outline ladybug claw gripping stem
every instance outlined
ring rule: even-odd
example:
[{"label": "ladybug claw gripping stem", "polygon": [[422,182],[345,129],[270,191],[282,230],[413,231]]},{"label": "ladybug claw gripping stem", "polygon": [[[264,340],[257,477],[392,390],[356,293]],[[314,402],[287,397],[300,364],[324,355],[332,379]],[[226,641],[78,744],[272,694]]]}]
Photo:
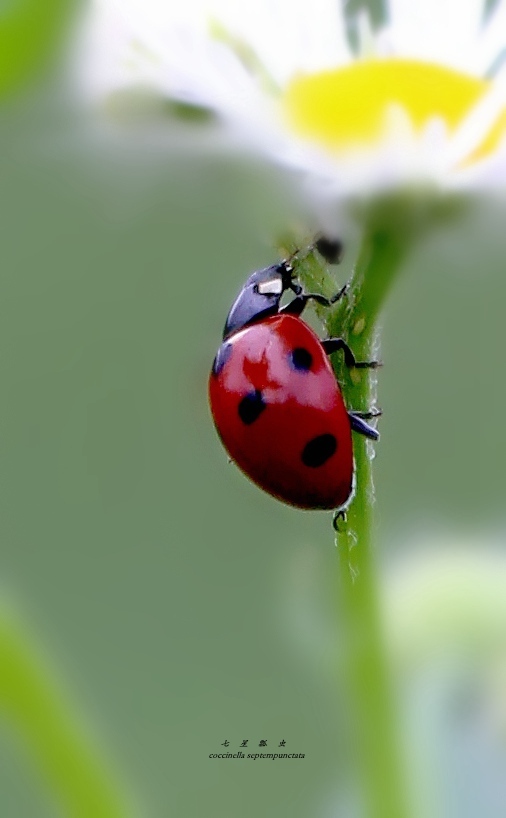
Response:
[{"label": "ladybug claw gripping stem", "polygon": [[354,367],[357,368],[364,368],[375,369],[383,366],[383,362],[381,361],[367,361],[365,362],[355,362]]},{"label": "ladybug claw gripping stem", "polygon": [[345,283],[341,289],[340,289],[336,295],[329,299],[331,305],[337,302],[343,297],[347,295],[348,295],[349,285],[348,283]]},{"label": "ladybug claw gripping stem", "polygon": [[334,511],[332,524],[335,531],[339,533],[343,530],[339,526],[339,520],[342,520],[343,523],[346,523],[347,519],[346,513],[343,509]]},{"label": "ladybug claw gripping stem", "polygon": [[349,414],[364,420],[372,419],[383,415],[383,409],[374,409],[376,410],[366,411],[366,412],[351,410]]},{"label": "ladybug claw gripping stem", "polygon": [[378,361],[357,361],[353,352],[343,338],[328,338],[321,342],[325,352],[329,355],[337,351],[343,351],[345,363],[348,368],[370,368],[374,369],[382,366],[382,362]]}]

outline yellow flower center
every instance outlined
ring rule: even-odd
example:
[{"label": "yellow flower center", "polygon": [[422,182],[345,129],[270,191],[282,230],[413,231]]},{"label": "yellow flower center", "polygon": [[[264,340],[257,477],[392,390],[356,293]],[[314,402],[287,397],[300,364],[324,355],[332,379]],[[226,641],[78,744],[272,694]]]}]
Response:
[{"label": "yellow flower center", "polygon": [[[394,105],[402,107],[408,115],[415,130],[420,131],[431,118],[439,117],[444,120],[450,133],[456,129],[490,88],[490,82],[455,71],[443,66],[411,60],[389,58],[359,61],[345,67],[296,78],[291,82],[284,96],[284,105],[289,124],[301,136],[309,139],[333,151],[341,151],[353,147],[367,146],[381,138],[385,131],[389,109]],[[465,165],[491,154],[506,134],[506,111],[503,110],[481,142],[465,160]]]}]

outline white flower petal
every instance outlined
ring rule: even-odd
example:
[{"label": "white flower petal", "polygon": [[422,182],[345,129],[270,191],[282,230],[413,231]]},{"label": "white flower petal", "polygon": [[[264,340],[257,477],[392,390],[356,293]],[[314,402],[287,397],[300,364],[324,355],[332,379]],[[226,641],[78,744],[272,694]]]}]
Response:
[{"label": "white flower petal", "polygon": [[391,51],[399,56],[410,57],[435,62],[462,70],[473,71],[472,60],[473,50],[472,45],[480,28],[483,14],[483,0],[389,0],[389,24],[385,29],[383,38],[390,46]]},{"label": "white flower petal", "polygon": [[[452,134],[441,117],[431,117],[421,130],[415,127],[404,110],[392,105],[382,139],[371,137],[370,145],[339,153],[329,153],[317,145],[298,138],[282,120],[276,104],[276,85],[281,92],[293,76],[353,64],[338,0],[184,0],[95,0],[82,62],[87,88],[101,99],[113,90],[145,85],[163,95],[214,108],[239,141],[305,173],[325,201],[353,194],[365,194],[426,181],[443,189],[490,184],[492,168],[496,171],[494,183],[505,184],[504,145],[494,150],[494,155],[472,165],[464,161],[479,147],[506,104],[506,83],[500,75],[489,92]],[[390,18],[387,26],[368,40],[367,53],[439,64],[467,74],[482,75],[506,47],[506,0],[501,0],[489,20],[483,23],[483,0],[389,0]]]},{"label": "white flower petal", "polygon": [[460,164],[477,149],[484,140],[501,113],[506,109],[506,75],[494,83],[488,91],[463,121],[451,140],[448,152],[448,162],[453,166]]},{"label": "white flower petal", "polygon": [[155,53],[163,54],[170,64],[172,54],[186,50],[186,61],[194,57],[205,39],[211,40],[211,28],[215,23],[240,44],[247,44],[276,81],[281,85],[299,71],[315,71],[348,61],[350,54],[346,38],[344,21],[337,2],[333,0],[294,0],[290,4],[283,0],[186,0],[182,2],[174,0],[124,0],[120,3],[113,0],[98,0],[97,5],[110,14],[115,12],[138,38]]},{"label": "white flower petal", "polygon": [[231,0],[206,0],[206,13],[221,24],[231,34],[250,44],[260,60],[280,85],[284,84],[298,71],[312,72],[349,61],[350,54],[346,38],[344,21],[337,2],[333,0],[293,0],[289,3],[284,0],[242,0],[238,2]]},{"label": "white flower petal", "polygon": [[150,84],[155,80],[150,73],[150,60],[132,47],[134,40],[134,32],[123,17],[117,14],[114,8],[96,3],[93,7],[84,27],[78,49],[80,63],[79,80],[86,93],[97,98],[106,98],[111,92],[137,84]]}]

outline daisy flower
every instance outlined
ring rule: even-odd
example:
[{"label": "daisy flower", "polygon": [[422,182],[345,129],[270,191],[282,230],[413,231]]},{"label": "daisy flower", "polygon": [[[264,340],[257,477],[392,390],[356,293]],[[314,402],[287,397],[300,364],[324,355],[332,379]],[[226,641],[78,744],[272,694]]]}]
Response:
[{"label": "daisy flower", "polygon": [[506,0],[499,0],[487,15],[485,0],[388,0],[387,23],[374,32],[364,12],[356,18],[356,49],[351,48],[344,14],[336,0],[187,0],[183,3],[155,0],[94,0],[85,28],[80,69],[83,85],[91,98],[104,101],[115,93],[146,88],[170,99],[213,110],[239,142],[307,173],[333,195],[368,194],[422,183],[447,191],[503,185],[506,175],[506,45]]},{"label": "daisy flower", "polygon": [[[102,103],[115,94],[145,89],[166,98],[213,110],[236,142],[304,173],[307,192],[319,210],[320,226],[338,208],[360,199],[363,234],[361,248],[344,296],[325,314],[327,336],[349,340],[358,361],[375,360],[376,325],[383,303],[411,245],[440,210],[432,191],[445,194],[503,185],[506,178],[506,55],[506,0],[464,0],[389,0],[386,24],[374,31],[364,13],[357,18],[353,35],[337,0],[94,0],[81,44],[80,80],[91,99]],[[376,591],[373,522],[372,443],[359,438],[353,442],[356,488],[338,532],[340,626],[343,630],[343,683],[356,735],[353,754],[368,816],[408,815],[402,761]],[[364,412],[374,411],[376,382],[368,370],[350,370],[340,361],[333,362],[346,405]],[[315,252],[295,261],[297,276],[307,290]],[[337,281],[318,267],[318,280],[335,293]]]}]

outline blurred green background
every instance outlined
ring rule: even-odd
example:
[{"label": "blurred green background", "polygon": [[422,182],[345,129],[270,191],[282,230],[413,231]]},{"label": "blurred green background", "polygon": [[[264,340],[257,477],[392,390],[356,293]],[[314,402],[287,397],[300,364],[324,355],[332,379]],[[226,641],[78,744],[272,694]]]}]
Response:
[{"label": "blurred green background", "polygon": [[[213,428],[207,405],[207,377],[230,301],[249,271],[273,260],[273,236],[299,215],[289,183],[278,171],[220,156],[205,157],[205,133],[191,130],[197,148],[187,150],[187,126],[171,117],[98,128],[76,106],[60,68],[5,103],[0,111],[1,246],[0,307],[0,505],[1,574],[4,593],[21,609],[146,816],[350,817],[358,813],[347,784],[346,701],[337,692],[338,635],[333,624],[335,556],[330,515],[292,510],[263,495],[228,462]],[[379,404],[384,410],[375,466],[378,556],[386,572],[420,544],[475,541],[476,549],[502,538],[505,520],[504,248],[505,202],[482,200],[414,247],[383,318]],[[435,662],[426,673],[435,681],[424,693],[405,684],[406,731],[414,736],[415,755],[438,748],[440,810],[444,816],[504,815],[504,745],[485,743],[477,763],[462,759],[462,729],[476,751],[472,723],[457,731],[443,719],[445,674]],[[58,802],[7,726],[0,734],[0,813],[6,818],[60,816]],[[305,752],[305,760],[240,762],[208,759],[227,738],[233,753],[246,738],[251,752],[265,738],[270,750],[285,738],[288,752]],[[339,283],[348,277],[357,250],[358,234],[348,229]]]}]

